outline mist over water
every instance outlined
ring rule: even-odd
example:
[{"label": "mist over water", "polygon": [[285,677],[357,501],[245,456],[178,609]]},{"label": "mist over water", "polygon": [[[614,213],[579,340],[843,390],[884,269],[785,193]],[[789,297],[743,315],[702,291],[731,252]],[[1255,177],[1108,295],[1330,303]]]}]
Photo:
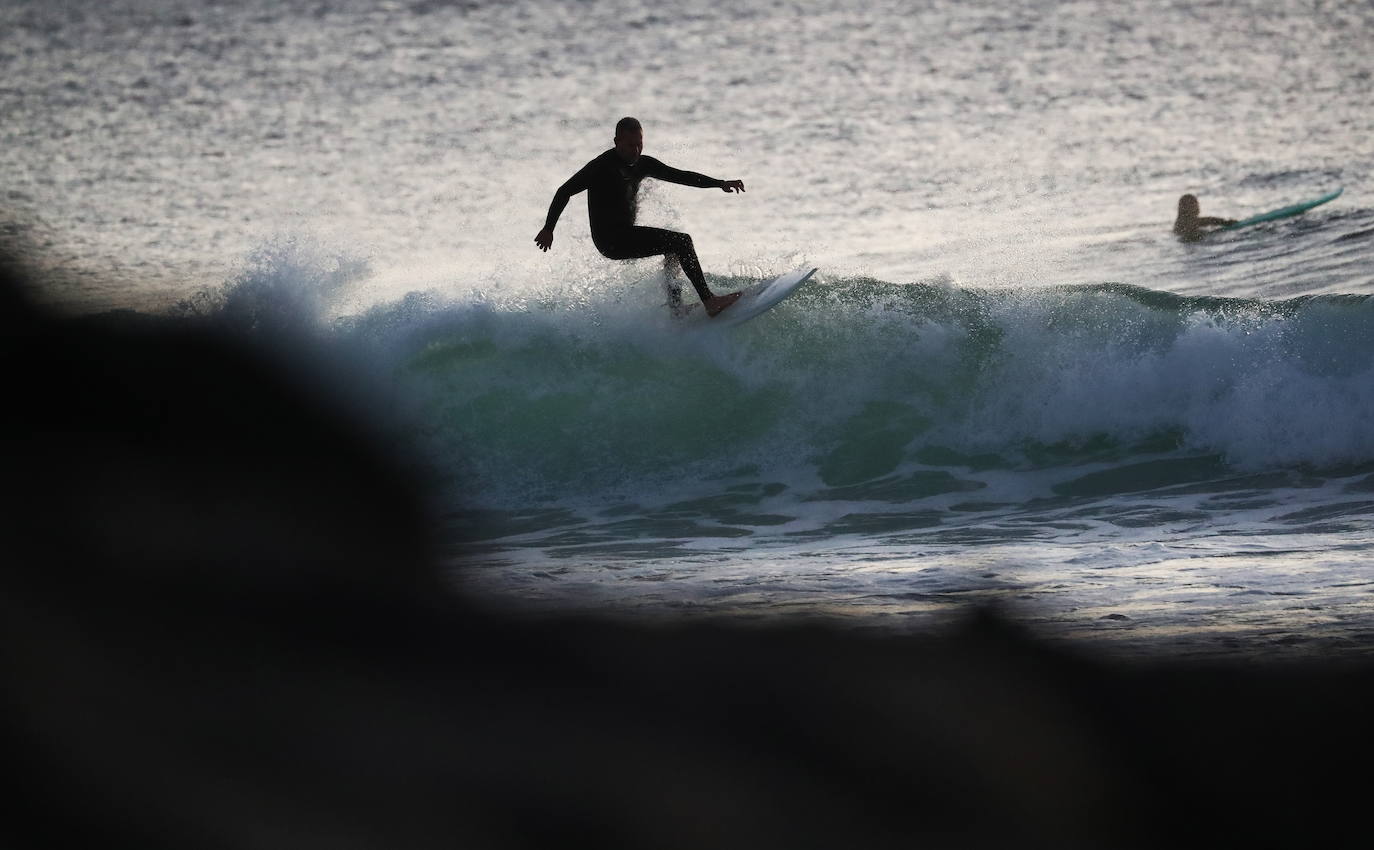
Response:
[{"label": "mist over water", "polygon": [[[1351,631],[1368,617],[1374,367],[1371,44],[1374,14],[1365,3],[930,3],[555,3],[0,3],[2,235],[52,274],[43,300],[77,312],[123,309],[172,314],[257,340],[355,399],[440,486],[473,583],[500,598],[541,606],[656,613],[696,606],[734,615],[775,616],[800,608],[906,629],[972,597],[1030,604],[1042,620],[1075,633],[1178,637],[1211,647],[1224,628]],[[645,122],[647,151],[674,166],[746,181],[744,196],[645,182],[640,222],[690,231],[718,292],[806,264],[822,271],[796,295],[763,317],[728,331],[668,318],[657,262],[609,263],[592,248],[580,196],[565,210],[549,255],[531,244],[556,186],[609,145],[614,120],[628,113]],[[1169,232],[1179,194],[1198,194],[1205,214],[1240,218],[1340,188],[1341,199],[1304,215],[1181,244]]]}]

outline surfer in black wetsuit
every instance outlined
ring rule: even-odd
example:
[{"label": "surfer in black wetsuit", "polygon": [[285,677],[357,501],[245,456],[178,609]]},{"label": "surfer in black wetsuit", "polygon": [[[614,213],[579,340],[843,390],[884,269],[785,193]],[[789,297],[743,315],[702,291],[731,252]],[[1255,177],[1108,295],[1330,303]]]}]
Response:
[{"label": "surfer in black wetsuit", "polygon": [[1200,240],[1205,234],[1204,227],[1219,227],[1235,224],[1235,220],[1216,217],[1200,217],[1200,205],[1197,198],[1191,194],[1185,194],[1179,199],[1177,215],[1173,231],[1183,241],[1191,242]]},{"label": "surfer in black wetsuit", "polygon": [[[623,260],[663,255],[668,263],[675,260],[695,288],[709,315],[713,317],[729,306],[739,297],[739,292],[716,296],[708,288],[690,236],[686,233],[635,225],[636,200],[639,184],[646,177],[699,188],[718,188],[728,193],[745,191],[741,180],[719,180],[694,172],[677,170],[652,157],[642,155],[643,141],[642,127],[637,119],[626,116],[616,126],[614,147],[592,160],[558,189],[550,206],[544,227],[533,240],[545,252],[552,247],[554,226],[571,197],[585,189],[588,193],[588,211],[592,238],[599,252],[608,258]],[[676,313],[680,305],[680,288],[670,285],[669,300]]]}]

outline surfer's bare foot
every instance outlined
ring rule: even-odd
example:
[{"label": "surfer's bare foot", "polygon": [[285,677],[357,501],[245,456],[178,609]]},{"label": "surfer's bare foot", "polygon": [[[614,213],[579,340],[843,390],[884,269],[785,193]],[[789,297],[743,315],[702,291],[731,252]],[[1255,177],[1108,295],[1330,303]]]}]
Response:
[{"label": "surfer's bare foot", "polygon": [[713,318],[735,302],[739,298],[742,293],[737,292],[724,295],[714,295],[704,302],[708,315]]}]

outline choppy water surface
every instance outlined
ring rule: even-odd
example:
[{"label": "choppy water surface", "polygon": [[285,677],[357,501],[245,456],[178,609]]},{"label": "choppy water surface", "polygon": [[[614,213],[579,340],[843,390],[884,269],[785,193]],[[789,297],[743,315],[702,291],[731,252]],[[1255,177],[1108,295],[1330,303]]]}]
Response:
[{"label": "choppy water surface", "polygon": [[[460,580],[511,607],[758,617],[822,614],[877,628],[921,628],[971,600],[1001,603],[1059,633],[1209,652],[1261,646],[1272,652],[1358,651],[1368,642],[1374,461],[1374,277],[1370,271],[1374,8],[1358,3],[751,3],[215,3],[0,3],[0,194],[5,236],[52,274],[43,298],[81,312],[121,308],[189,314],[263,338],[308,336],[351,381],[373,381],[400,419],[398,442],[418,453],[444,490]],[[605,262],[591,247],[580,197],[567,208],[548,256],[531,244],[556,185],[608,145],[614,120],[627,113],[645,121],[646,150],[673,165],[746,182],[742,197],[646,183],[640,221],[690,230],[715,287],[727,289],[806,263],[822,268],[813,285],[766,316],[726,333],[666,318],[656,264]],[[1205,214],[1241,217],[1339,188],[1343,196],[1306,214],[1182,245],[1169,232],[1178,195],[1197,193]]]}]

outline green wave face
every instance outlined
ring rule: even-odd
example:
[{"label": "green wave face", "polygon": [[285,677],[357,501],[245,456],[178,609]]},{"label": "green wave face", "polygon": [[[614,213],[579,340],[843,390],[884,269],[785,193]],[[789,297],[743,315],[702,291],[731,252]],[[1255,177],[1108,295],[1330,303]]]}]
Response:
[{"label": "green wave face", "polygon": [[767,315],[730,330],[668,319],[658,307],[625,302],[596,312],[554,299],[511,307],[454,308],[409,331],[393,378],[415,410],[413,436],[481,501],[504,504],[655,493],[731,492],[730,488],[784,486],[799,499],[911,501],[971,492],[1008,476],[1048,475],[1053,491],[1066,495],[1133,490],[1261,469],[1374,461],[1374,341],[1374,305],[1364,298],[1325,297],[1276,302],[1184,297],[1117,284],[1014,291],[848,279],[814,281]]}]

